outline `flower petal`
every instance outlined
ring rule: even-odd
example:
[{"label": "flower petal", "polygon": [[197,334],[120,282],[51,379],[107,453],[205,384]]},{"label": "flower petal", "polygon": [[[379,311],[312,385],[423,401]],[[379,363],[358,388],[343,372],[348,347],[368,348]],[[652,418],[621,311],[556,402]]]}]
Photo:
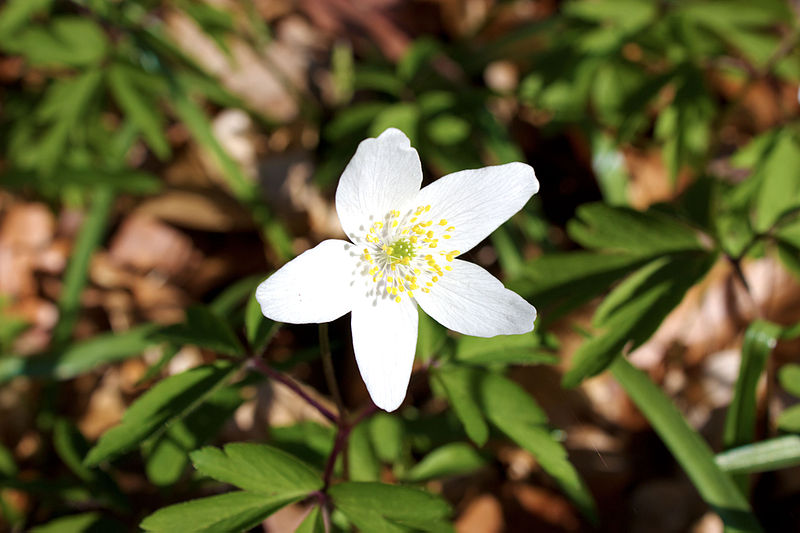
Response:
[{"label": "flower petal", "polygon": [[459,250],[462,254],[472,248],[523,207],[539,187],[533,168],[526,164],[516,162],[503,165],[486,167],[479,169],[465,170],[444,176],[421,190],[414,205],[431,205],[430,219],[445,219],[448,226],[455,227],[445,246],[451,250]]},{"label": "flower petal", "polygon": [[481,337],[527,333],[533,329],[536,316],[536,309],[517,294],[505,288],[501,282],[478,265],[456,259],[449,263],[453,270],[444,274],[428,293],[415,291],[415,298],[420,306],[427,314],[446,327],[463,334]]},{"label": "flower petal", "polygon": [[399,129],[389,128],[378,137],[367,139],[361,142],[355,154],[343,172],[336,193],[336,210],[345,233],[352,239],[363,234],[370,217],[382,217],[391,210],[400,210],[413,200],[420,188],[422,180],[422,173],[420,159],[415,149],[411,147],[409,139]]},{"label": "flower petal", "polygon": [[405,397],[412,369],[416,348],[418,321],[418,312],[413,301],[405,298],[399,303],[387,297],[361,298],[355,300],[351,320],[354,351],[359,370],[374,404],[387,411],[393,411],[399,407]]},{"label": "flower petal", "polygon": [[257,287],[256,298],[260,304],[262,312],[265,316],[275,321],[299,324],[329,322],[350,311],[353,299],[353,285],[357,263],[357,255],[352,244],[342,240],[326,240],[287,263]]}]

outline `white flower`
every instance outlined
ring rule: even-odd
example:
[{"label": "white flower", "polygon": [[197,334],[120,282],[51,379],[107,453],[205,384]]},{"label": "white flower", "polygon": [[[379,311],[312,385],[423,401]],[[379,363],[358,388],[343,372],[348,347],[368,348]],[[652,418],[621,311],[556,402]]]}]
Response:
[{"label": "white flower", "polygon": [[362,377],[375,404],[386,411],[394,411],[404,400],[414,359],[418,324],[417,304],[434,319],[453,331],[480,337],[526,333],[534,328],[536,309],[479,266],[455,258],[474,247],[523,206],[540,186],[530,165],[515,163],[457,172],[441,178],[421,190],[422,174],[419,157],[402,131],[391,128],[378,137],[363,140],[341,177],[336,194],[336,207],[342,227],[352,242],[328,239],[289,262],[259,286],[255,294],[264,315],[276,321],[292,323],[318,323],[331,321],[350,312],[355,356]]}]

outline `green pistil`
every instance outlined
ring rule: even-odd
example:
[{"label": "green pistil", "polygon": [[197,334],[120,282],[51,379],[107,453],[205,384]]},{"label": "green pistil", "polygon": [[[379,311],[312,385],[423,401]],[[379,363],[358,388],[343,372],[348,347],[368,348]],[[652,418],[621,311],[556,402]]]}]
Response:
[{"label": "green pistil", "polygon": [[389,246],[392,250],[391,256],[398,258],[401,260],[405,258],[413,259],[415,256],[415,252],[414,247],[408,238],[403,238],[396,241]]}]

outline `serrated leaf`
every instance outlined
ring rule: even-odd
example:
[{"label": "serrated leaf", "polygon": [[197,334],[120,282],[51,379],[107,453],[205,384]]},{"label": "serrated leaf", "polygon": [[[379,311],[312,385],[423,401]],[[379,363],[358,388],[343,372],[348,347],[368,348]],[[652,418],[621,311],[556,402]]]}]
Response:
[{"label": "serrated leaf", "polygon": [[484,466],[488,461],[473,447],[466,443],[457,442],[444,445],[430,452],[418,463],[412,467],[404,477],[407,481],[418,482],[433,479],[467,474]]},{"label": "serrated leaf", "polygon": [[274,512],[301,497],[288,497],[281,495],[268,496],[262,493],[254,493],[243,491],[238,491],[190,501],[170,506],[159,510],[145,518],[140,525],[143,530],[168,533],[179,531],[188,533],[201,532],[246,531],[257,525]]},{"label": "serrated leaf", "polygon": [[105,432],[94,447],[90,450],[84,462],[89,466],[111,459],[135,448],[146,439],[187,414],[201,403],[209,396],[238,368],[227,362],[219,362],[215,364],[198,367],[165,379],[146,392],[131,405],[125,413],[120,424]]},{"label": "serrated leaf", "polygon": [[663,320],[682,299],[686,291],[703,277],[713,263],[715,257],[703,254],[679,254],[675,256],[661,258],[645,266],[610,294],[611,303],[601,305],[605,310],[601,316],[603,332],[583,343],[573,355],[572,366],[562,379],[565,387],[573,387],[585,378],[601,372],[627,347],[632,350],[644,343],[656,330]]},{"label": "serrated leaf", "polygon": [[624,252],[641,256],[654,256],[672,252],[704,249],[695,231],[675,218],[653,210],[642,212],[622,207],[613,207],[600,203],[582,205],[577,212],[577,218],[569,222],[568,231],[571,237],[585,247],[614,252]]},{"label": "serrated leaf", "polygon": [[144,93],[130,73],[130,67],[115,62],[108,70],[108,84],[116,101],[125,114],[127,118],[131,120],[142,134],[150,147],[160,160],[164,160],[169,157],[171,151],[169,142],[165,134],[165,126],[163,114],[159,111],[157,103],[151,94]]},{"label": "serrated leaf", "polygon": [[607,254],[577,251],[578,252],[546,254],[528,263],[524,268],[520,277],[509,284],[509,288],[535,302],[538,308],[544,308],[548,311],[542,314],[541,321],[547,323],[582,305],[603,292],[616,281],[647,262],[648,258],[627,254]]},{"label": "serrated leaf", "polygon": [[19,376],[57,379],[61,380],[70,379],[102,365],[118,361],[141,354],[145,349],[156,342],[150,336],[157,326],[148,324],[120,333],[102,334],[85,341],[74,344],[59,353],[54,353],[38,356],[0,358],[0,383],[4,382]]},{"label": "serrated leaf", "polygon": [[39,66],[57,65],[84,66],[97,64],[105,57],[108,46],[108,39],[100,27],[92,19],[76,16],[62,16],[51,19],[48,25],[30,25],[15,33],[14,38],[3,40],[3,48],[11,52],[25,55],[32,64]]},{"label": "serrated leaf", "polygon": [[792,435],[787,435],[731,449],[716,455],[716,463],[722,470],[731,474],[744,473],[753,473],[769,471],[792,467],[800,465],[800,436]]},{"label": "serrated leaf", "polygon": [[468,437],[479,446],[483,446],[488,439],[489,428],[477,401],[479,391],[481,374],[475,369],[453,365],[448,365],[440,369],[436,369],[433,373],[434,378],[439,380],[445,390],[448,400],[456,415],[462,424]]},{"label": "serrated leaf", "polygon": [[446,520],[451,512],[449,505],[443,500],[430,493],[407,487],[379,483],[357,482],[345,482],[329,488],[329,494],[337,508],[343,512],[360,530],[381,533],[405,532],[410,528],[425,531],[452,531],[451,527]]},{"label": "serrated leaf", "polygon": [[322,487],[323,482],[318,472],[292,455],[267,445],[246,443],[233,443],[225,446],[224,451],[217,448],[207,447],[192,453],[191,458],[195,467],[203,474],[222,482],[231,484],[248,491],[271,495],[286,497],[303,496]]},{"label": "serrated leaf", "polygon": [[155,335],[159,338],[177,344],[190,344],[228,355],[237,356],[245,355],[245,351],[229,326],[220,318],[205,307],[193,306],[186,310],[186,322],[165,327]]}]

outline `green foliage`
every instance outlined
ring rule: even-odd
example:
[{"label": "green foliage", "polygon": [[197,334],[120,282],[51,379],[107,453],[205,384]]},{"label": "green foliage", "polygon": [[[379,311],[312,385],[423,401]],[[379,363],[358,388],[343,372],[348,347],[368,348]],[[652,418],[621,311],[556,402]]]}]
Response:
[{"label": "green foliage", "polygon": [[197,532],[245,531],[257,525],[273,513],[300,498],[281,495],[268,496],[262,493],[255,493],[244,491],[237,491],[182,503],[163,508],[144,519],[139,526],[145,531],[164,532],[178,531]]},{"label": "green foliage", "polygon": [[635,368],[625,358],[618,358],[611,367],[612,374],[647,418],[687,474],[702,497],[720,516],[727,527],[737,531],[761,531],[758,521],[753,515],[747,501],[734,483],[717,465],[708,444],[692,429],[667,396],[641,371]]},{"label": "green foliage", "polygon": [[336,507],[357,527],[363,531],[388,532],[403,532],[409,529],[436,532],[453,530],[446,519],[452,511],[445,501],[429,493],[403,486],[363,482],[347,482],[330,487],[329,493]]},{"label": "green foliage", "polygon": [[234,356],[244,356],[244,348],[228,325],[207,308],[200,306],[194,306],[187,309],[186,314],[186,322],[162,328],[157,334],[157,338],[178,344],[192,344],[203,348]]},{"label": "green foliage", "polygon": [[120,424],[107,431],[89,452],[85,460],[86,465],[93,466],[116,457],[131,450],[150,437],[162,431],[172,423],[185,416],[205,401],[231,374],[237,367],[229,363],[219,362],[215,364],[203,366],[166,378],[144,394],[126,411]]},{"label": "green foliage", "polygon": [[201,473],[222,482],[236,486],[242,489],[271,496],[279,495],[293,497],[307,494],[322,487],[322,480],[317,472],[291,455],[270,446],[244,443],[233,443],[225,446],[224,451],[217,448],[209,447],[203,448],[192,453],[191,458],[196,469]]},{"label": "green foliage", "polygon": [[723,471],[733,474],[745,474],[769,471],[800,465],[800,436],[794,435],[786,435],[731,449],[716,455],[716,462]]},{"label": "green foliage", "polygon": [[[799,398],[800,398],[800,365],[794,364],[788,364],[782,368],[779,374],[779,380],[781,385],[786,391]],[[784,431],[795,433],[800,433],[800,405],[795,405],[788,408],[782,412],[778,420],[778,427]]]},{"label": "green foliage", "polygon": [[82,342],[74,344],[59,352],[54,352],[32,357],[10,357],[0,358],[0,383],[7,381],[19,376],[66,380],[90,371],[97,367],[140,355],[146,348],[156,343],[151,336],[157,327],[151,324],[146,324],[120,334],[102,334]]}]

